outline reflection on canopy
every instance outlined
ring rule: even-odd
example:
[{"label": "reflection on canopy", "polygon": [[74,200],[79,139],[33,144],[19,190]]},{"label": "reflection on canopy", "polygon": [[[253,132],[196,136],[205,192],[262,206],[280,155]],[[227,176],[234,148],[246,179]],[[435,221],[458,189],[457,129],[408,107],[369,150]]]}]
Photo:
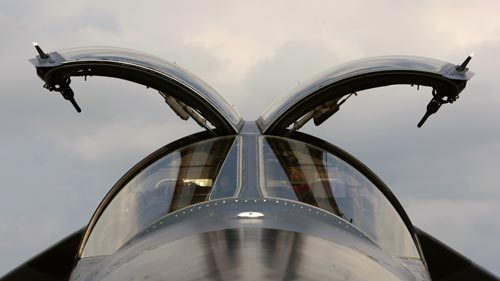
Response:
[{"label": "reflection on canopy", "polygon": [[[238,146],[233,146],[234,137],[224,137],[197,143],[169,153],[143,170],[124,186],[112,200],[98,219],[87,242],[82,257],[111,254],[124,244],[131,238],[153,222],[171,212],[202,202],[207,201],[213,190],[224,189],[218,191],[219,196],[232,197],[237,189],[237,166],[236,158]],[[224,180],[218,180],[218,176],[233,179],[232,181]],[[226,160],[233,162],[223,166],[228,154],[232,156]]]},{"label": "reflection on canopy", "polygon": [[[311,181],[310,175],[319,178],[327,178],[327,173],[325,165],[321,162],[323,151],[308,147],[300,153],[292,149],[291,143],[280,141],[276,139],[270,138],[267,143],[275,153],[274,154],[285,171],[289,171],[285,174],[291,186],[297,200],[312,205],[317,206],[338,215],[342,215],[333,196],[329,181],[327,181],[323,184],[319,183],[315,188],[309,184]],[[306,163],[311,163],[308,165],[303,165]]]},{"label": "reflection on canopy", "polygon": [[263,188],[266,195],[270,197],[283,198],[303,202],[320,208],[342,217],[356,226],[377,242],[381,248],[398,257],[419,257],[418,252],[411,236],[402,219],[388,200],[377,187],[358,171],[339,158],[322,150],[304,143],[288,139],[276,137],[266,137],[262,147],[262,157],[264,176]]}]

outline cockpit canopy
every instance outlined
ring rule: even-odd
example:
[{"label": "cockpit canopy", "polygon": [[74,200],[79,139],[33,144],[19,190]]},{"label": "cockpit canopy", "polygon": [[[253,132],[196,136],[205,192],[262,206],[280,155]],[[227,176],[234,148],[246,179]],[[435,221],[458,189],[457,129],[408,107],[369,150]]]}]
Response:
[{"label": "cockpit canopy", "polygon": [[[471,58],[470,56],[460,65],[423,57],[401,56],[386,56],[359,60],[340,65],[321,73],[287,92],[275,101],[256,121],[261,132],[265,134],[280,134],[288,130],[297,130],[310,120],[314,120],[315,125],[319,125],[332,116],[351,95],[367,89],[398,84],[425,86],[431,87],[433,96],[426,113],[419,124],[419,128],[430,115],[436,112],[442,104],[454,102],[465,87],[467,82],[474,74],[466,67]],[[243,120],[230,103],[205,82],[193,74],[174,64],[147,54],[125,49],[106,47],[91,47],[62,50],[48,54],[44,53],[39,46],[35,45],[40,55],[29,61],[36,67],[37,73],[44,82],[48,90],[60,92],[65,99],[71,102],[77,111],[81,111],[70,86],[72,77],[105,76],[129,80],[157,90],[174,112],[183,120],[191,118],[204,128],[216,135],[236,134],[241,130]]]},{"label": "cockpit canopy", "polygon": [[201,202],[221,198],[234,196],[238,188],[240,179],[238,172],[239,167],[238,160],[239,143],[237,138],[231,136],[211,139],[170,151],[146,167],[138,169],[137,173],[110,199],[110,203],[98,219],[84,249],[83,256],[91,256],[111,254],[115,251],[133,236],[158,219],[168,214]]},{"label": "cockpit canopy", "polygon": [[[204,202],[239,196],[240,184],[250,177],[261,180],[252,187],[256,196],[261,198],[276,198],[309,206],[328,212],[364,233],[386,252],[398,257],[419,257],[409,220],[397,201],[380,180],[374,181],[375,176],[369,177],[366,170],[361,171],[359,161],[349,162],[335,150],[293,137],[294,132],[312,119],[317,126],[332,116],[350,96],[367,89],[398,84],[432,87],[432,98],[418,127],[443,104],[455,102],[473,74],[467,68],[470,56],[460,65],[422,57],[392,56],[365,59],[344,64],[326,71],[294,88],[278,99],[255,121],[256,127],[252,134],[258,137],[257,143],[243,141],[242,128],[247,124],[225,99],[199,78],[174,64],[152,56],[129,50],[104,47],[69,49],[46,54],[35,44],[39,56],[31,60],[47,89],[58,92],[80,112],[70,85],[72,76],[104,76],[125,79],[155,89],[182,120],[191,118],[210,133],[202,139],[183,139],[161,149],[141,162],[119,181],[103,201],[94,215],[85,234],[80,252],[80,257],[87,257],[112,254],[155,221]],[[258,154],[256,161],[247,161],[240,153],[247,146],[253,146],[251,154]]]},{"label": "cockpit canopy", "polygon": [[[155,160],[136,168],[135,174],[117,188],[116,194],[110,197],[101,214],[97,217],[81,257],[86,257],[111,254],[144,229],[159,219],[187,209],[200,203],[225,198],[237,197],[243,180],[241,170],[241,151],[243,144],[239,136],[228,136],[209,139],[159,153]],[[418,253],[409,231],[399,214],[390,202],[370,180],[354,167],[331,152],[304,142],[288,138],[269,136],[261,136],[259,142],[259,168],[257,177],[261,179],[259,189],[264,198],[277,198],[317,207],[340,217],[363,232],[382,248],[392,255],[400,257],[418,257]]]},{"label": "cockpit canopy", "polygon": [[261,187],[265,197],[287,199],[304,203],[315,206],[341,217],[355,226],[372,238],[382,248],[393,255],[401,257],[418,257],[418,253],[406,226],[398,213],[390,202],[374,184],[368,178],[355,168],[337,156],[320,148],[304,142],[281,137],[268,136],[263,138],[261,149]]}]

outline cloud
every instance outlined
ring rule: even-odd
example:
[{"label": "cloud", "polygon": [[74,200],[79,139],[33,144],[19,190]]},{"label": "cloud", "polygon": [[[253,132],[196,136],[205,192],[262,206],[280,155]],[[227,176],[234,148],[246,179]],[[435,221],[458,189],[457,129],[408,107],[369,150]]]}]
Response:
[{"label": "cloud", "polygon": [[500,247],[497,242],[500,230],[500,226],[495,222],[497,215],[500,211],[500,200],[496,199],[478,200],[460,199],[462,200],[444,199],[432,199],[420,200],[417,198],[407,205],[407,211],[412,218],[413,222],[425,231],[432,230],[432,235],[441,240],[452,248],[458,249],[464,255],[474,261],[481,260],[482,265],[494,272],[500,271],[496,257],[500,249]]},{"label": "cloud", "polygon": [[[500,20],[497,16],[499,1],[443,1],[421,1],[413,3],[384,0],[375,2],[357,1],[338,3],[330,1],[301,2],[297,1],[208,2],[190,1],[176,2],[152,1],[145,5],[120,1],[89,1],[78,3],[54,1],[0,1],[1,46],[0,123],[0,168],[3,187],[0,202],[1,213],[0,236],[9,238],[0,243],[0,251],[10,258],[0,259],[0,272],[5,272],[56,240],[85,224],[101,198],[120,176],[147,154],[181,135],[201,130],[191,122],[180,121],[154,92],[144,87],[118,80],[91,77],[87,83],[75,78],[72,85],[83,111],[80,115],[56,93],[46,93],[27,59],[36,55],[30,41],[37,40],[46,51],[85,45],[109,45],[136,49],[168,59],[195,73],[219,90],[248,119],[255,118],[286,89],[331,66],[361,57],[391,54],[408,54],[434,57],[458,63],[471,51],[476,52],[470,68],[477,73],[457,103],[445,106],[421,129],[415,129],[430,97],[428,89],[415,90],[405,85],[371,91],[349,100],[335,116],[319,129],[308,125],[304,130],[338,144],[360,158],[387,182],[409,211],[417,224],[499,274],[500,270],[491,262],[498,259],[496,247],[475,247],[474,239],[493,243],[500,234],[498,221],[493,220],[499,198],[496,154],[500,156],[500,131],[495,127],[500,121],[496,58],[500,45]],[[22,234],[25,224],[43,233],[33,242],[33,237]],[[434,215],[428,213],[434,208],[444,209],[442,213]],[[439,223],[446,219],[451,226],[446,229]]]},{"label": "cloud", "polygon": [[295,86],[300,82],[319,72],[335,64],[337,56],[320,41],[290,41],[277,49],[272,57],[257,64],[250,68],[242,83],[244,89],[244,93],[239,104],[242,109],[242,115],[250,117],[250,120],[254,119],[282,93],[288,89]]}]

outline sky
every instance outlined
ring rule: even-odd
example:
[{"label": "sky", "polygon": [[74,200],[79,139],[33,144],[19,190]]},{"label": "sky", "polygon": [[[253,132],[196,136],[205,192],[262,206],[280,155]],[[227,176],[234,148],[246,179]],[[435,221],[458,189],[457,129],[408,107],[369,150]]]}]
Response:
[{"label": "sky", "polygon": [[476,53],[469,66],[476,74],[455,104],[443,106],[420,130],[416,127],[431,97],[430,89],[395,86],[370,90],[349,100],[336,115],[319,128],[308,125],[303,130],[336,144],[361,160],[384,180],[402,203],[414,224],[496,274],[500,275],[500,197],[498,159],[500,155],[500,89],[496,72],[500,47],[500,1],[495,1],[216,1],[147,1],[138,5],[136,1],[0,1],[0,108],[0,276],[6,272],[86,224],[102,198],[117,180],[136,163],[153,151],[180,137],[200,130],[195,124],[178,119],[153,90],[126,81],[106,78],[73,79],[72,87],[83,112],[79,114],[57,93],[46,91],[28,60],[37,54],[30,42],[37,41],[46,52],[81,46],[114,46],[138,50],[170,60],[196,74],[215,88],[248,120],[255,120],[268,105],[285,91],[319,72],[339,64],[360,58],[384,55],[412,55],[430,57],[458,64],[471,52]]}]

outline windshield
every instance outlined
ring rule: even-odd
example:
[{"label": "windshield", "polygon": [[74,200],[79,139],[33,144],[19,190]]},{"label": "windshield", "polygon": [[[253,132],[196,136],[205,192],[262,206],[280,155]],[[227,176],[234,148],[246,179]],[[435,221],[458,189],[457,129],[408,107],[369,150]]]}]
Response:
[{"label": "windshield", "polygon": [[357,170],[336,156],[320,149],[298,141],[276,137],[265,137],[262,146],[262,168],[263,180],[262,185],[265,196],[295,200],[315,206],[335,214],[343,218],[359,228],[369,236],[383,249],[394,256],[419,258],[418,252],[411,236],[406,226],[396,210],[376,186]]},{"label": "windshield", "polygon": [[201,142],[170,152],[141,171],[117,193],[98,219],[85,246],[82,257],[105,255],[111,254],[124,244],[133,236],[158,219],[174,211],[214,198],[233,197],[238,187],[238,154],[239,142],[233,137],[222,137]]}]

